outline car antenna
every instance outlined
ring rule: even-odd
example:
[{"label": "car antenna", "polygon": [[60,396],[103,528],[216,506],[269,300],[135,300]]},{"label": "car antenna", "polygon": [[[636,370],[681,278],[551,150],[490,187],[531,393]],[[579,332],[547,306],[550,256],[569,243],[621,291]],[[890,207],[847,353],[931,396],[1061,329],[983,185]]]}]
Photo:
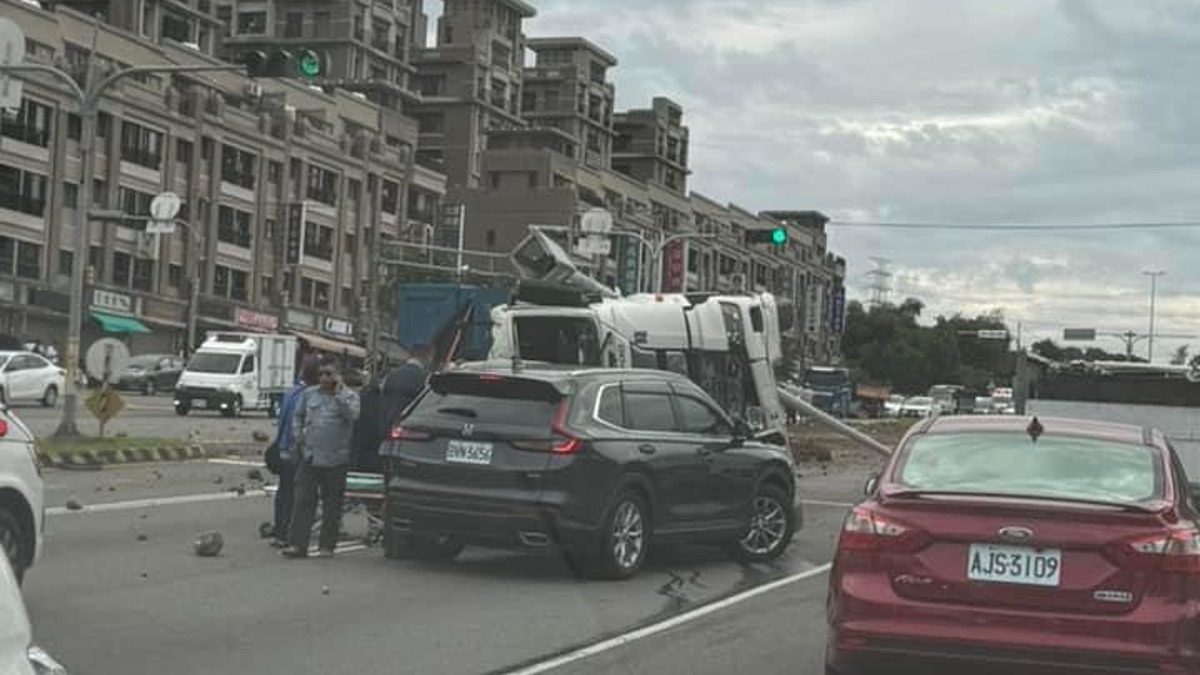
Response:
[{"label": "car antenna", "polygon": [[1044,427],[1040,422],[1036,416],[1034,416],[1026,429],[1028,435],[1035,444],[1044,431]]}]

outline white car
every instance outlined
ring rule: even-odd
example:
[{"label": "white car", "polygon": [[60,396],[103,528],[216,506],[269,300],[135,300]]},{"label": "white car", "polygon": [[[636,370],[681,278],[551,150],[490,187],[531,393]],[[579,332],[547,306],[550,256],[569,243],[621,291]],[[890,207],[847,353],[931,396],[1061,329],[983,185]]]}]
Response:
[{"label": "white car", "polygon": [[0,406],[0,546],[6,554],[18,579],[22,579],[25,571],[35,563],[41,553],[44,524],[44,497],[40,466],[37,458],[33,434],[21,420],[4,406]]},{"label": "white car", "polygon": [[47,407],[54,407],[64,389],[65,371],[40,355],[31,352],[19,351],[0,351],[0,402],[10,405],[17,402],[38,402]]},{"label": "white car", "polygon": [[884,402],[883,413],[884,417],[900,417],[904,406],[905,397],[901,395],[892,395]]},{"label": "white car", "polygon": [[66,670],[42,649],[33,642],[31,625],[19,585],[19,580],[7,561],[0,555],[0,672],[15,675],[66,675]]},{"label": "white car", "polygon": [[921,418],[928,417],[933,414],[935,406],[933,398],[928,396],[914,396],[905,400],[901,409],[901,417],[916,417]]}]

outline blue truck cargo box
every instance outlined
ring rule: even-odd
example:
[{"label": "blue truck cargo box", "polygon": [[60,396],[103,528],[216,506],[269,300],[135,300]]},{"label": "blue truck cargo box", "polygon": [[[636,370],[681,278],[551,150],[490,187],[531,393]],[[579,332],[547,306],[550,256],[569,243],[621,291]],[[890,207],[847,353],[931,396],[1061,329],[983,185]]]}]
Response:
[{"label": "blue truck cargo box", "polygon": [[486,358],[491,345],[491,327],[490,312],[493,307],[504,304],[508,301],[508,291],[504,289],[482,288],[467,285],[430,283],[426,284],[400,284],[397,294],[397,333],[400,345],[407,348],[417,345],[429,345],[455,316],[458,310],[469,304],[474,308],[471,324],[466,336],[461,354],[466,360],[480,360]]}]

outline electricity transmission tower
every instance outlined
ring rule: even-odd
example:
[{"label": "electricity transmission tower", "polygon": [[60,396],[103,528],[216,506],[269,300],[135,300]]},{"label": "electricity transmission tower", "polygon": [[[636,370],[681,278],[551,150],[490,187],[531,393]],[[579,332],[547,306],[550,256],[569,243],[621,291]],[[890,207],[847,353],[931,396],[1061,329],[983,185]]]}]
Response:
[{"label": "electricity transmission tower", "polygon": [[893,275],[889,267],[891,260],[879,257],[873,257],[869,259],[875,264],[875,268],[866,274],[872,280],[868,287],[872,293],[868,306],[877,307],[887,303],[890,295]]}]

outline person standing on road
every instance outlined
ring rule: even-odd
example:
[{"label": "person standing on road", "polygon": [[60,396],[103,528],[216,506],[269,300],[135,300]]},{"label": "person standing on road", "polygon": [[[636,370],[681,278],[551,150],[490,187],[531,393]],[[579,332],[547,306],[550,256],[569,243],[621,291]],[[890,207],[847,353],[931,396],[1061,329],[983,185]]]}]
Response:
[{"label": "person standing on road", "polygon": [[429,357],[430,350],[427,345],[416,345],[410,351],[410,355],[407,361],[387,374],[382,384],[382,398],[378,422],[380,438],[387,438],[399,415],[412,403],[425,387],[428,377],[426,361]]},{"label": "person standing on road", "polygon": [[318,384],[319,376],[319,361],[314,357],[309,356],[304,359],[301,365],[301,373],[293,389],[286,394],[280,406],[275,444],[279,460],[277,468],[279,479],[274,501],[274,517],[272,533],[273,538],[272,546],[282,548],[288,545],[289,527],[293,505],[295,466],[296,468],[295,437],[293,430],[293,421],[296,405],[304,391],[309,387]]},{"label": "person standing on road", "polygon": [[298,399],[293,417],[294,445],[298,461],[295,477],[295,499],[291,521],[290,546],[281,552],[287,558],[302,558],[307,556],[318,497],[321,501],[322,519],[318,544],[320,557],[332,557],[339,536],[347,470],[350,459],[350,443],[354,424],[360,413],[360,397],[343,383],[337,363],[327,361],[319,368],[319,385],[305,389]]}]

